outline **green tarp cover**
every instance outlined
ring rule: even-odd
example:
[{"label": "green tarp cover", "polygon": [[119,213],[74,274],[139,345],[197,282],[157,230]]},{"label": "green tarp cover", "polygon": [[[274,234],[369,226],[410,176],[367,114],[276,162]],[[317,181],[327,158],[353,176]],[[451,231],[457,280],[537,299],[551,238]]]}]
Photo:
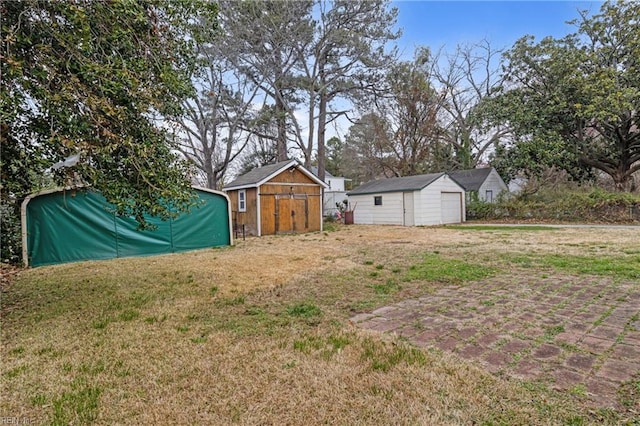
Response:
[{"label": "green tarp cover", "polygon": [[29,200],[26,209],[27,250],[30,266],[38,266],[85,260],[96,260],[120,257],[154,255],[227,245],[231,244],[231,231],[229,225],[228,199],[220,194],[196,190],[200,203],[175,219],[164,221],[155,217],[146,217],[147,221],[157,227],[153,230],[138,230],[138,225],[134,218],[116,216],[111,206],[100,193],[86,190],[78,190],[39,195]]}]

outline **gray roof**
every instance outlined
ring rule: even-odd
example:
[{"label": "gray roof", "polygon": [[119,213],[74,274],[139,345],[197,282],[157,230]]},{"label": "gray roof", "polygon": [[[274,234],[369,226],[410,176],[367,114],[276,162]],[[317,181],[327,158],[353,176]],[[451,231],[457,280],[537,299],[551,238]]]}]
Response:
[{"label": "gray roof", "polygon": [[370,181],[361,185],[357,188],[347,193],[347,195],[359,195],[377,193],[405,191],[412,191],[421,190],[445,174],[446,173],[434,173],[429,174],[382,179]]},{"label": "gray roof", "polygon": [[[317,176],[318,176],[318,170],[317,166],[312,166],[311,169],[312,173]],[[325,178],[329,178],[334,177],[328,170],[325,170]]]},{"label": "gray roof", "polygon": [[477,168],[479,169],[461,170],[448,173],[450,177],[458,183],[467,191],[477,191],[487,178],[493,168]]},{"label": "gray roof", "polygon": [[259,186],[266,180],[291,167],[297,168],[320,185],[325,187],[328,186],[316,176],[300,165],[300,163],[296,160],[285,160],[277,163],[256,168],[237,178],[223,188],[224,191],[235,189],[249,188]]},{"label": "gray roof", "polygon": [[254,185],[256,185],[263,180],[282,169],[283,169],[292,164],[299,164],[294,160],[285,160],[277,163],[256,168],[238,177],[233,181],[224,187],[225,190],[235,187],[243,187]]}]

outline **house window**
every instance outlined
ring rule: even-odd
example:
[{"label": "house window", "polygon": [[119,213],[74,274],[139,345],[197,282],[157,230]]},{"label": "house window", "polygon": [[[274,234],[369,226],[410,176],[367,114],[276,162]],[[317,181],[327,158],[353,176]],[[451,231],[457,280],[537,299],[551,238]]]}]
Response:
[{"label": "house window", "polygon": [[246,212],[246,190],[240,190],[238,193],[238,211],[241,212]]},{"label": "house window", "polygon": [[485,199],[486,202],[493,202],[493,191],[491,190],[486,190],[486,194]]},{"label": "house window", "polygon": [[376,205],[377,206],[382,205],[382,196],[374,196],[374,205]]}]

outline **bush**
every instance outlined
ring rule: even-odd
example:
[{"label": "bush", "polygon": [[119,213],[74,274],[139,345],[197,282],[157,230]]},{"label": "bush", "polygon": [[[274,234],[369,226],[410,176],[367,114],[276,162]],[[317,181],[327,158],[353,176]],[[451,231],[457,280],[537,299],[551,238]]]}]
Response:
[{"label": "bush", "polygon": [[480,201],[470,201],[467,205],[467,215],[469,219],[504,219],[582,222],[625,223],[640,221],[640,194],[632,193],[611,192],[598,188],[581,188],[575,189],[563,188],[541,189],[534,194],[523,194],[501,199],[494,203],[487,203]]},{"label": "bush", "polygon": [[0,201],[0,251],[1,261],[4,263],[18,264],[21,262],[22,250],[22,243],[19,204],[4,200]]},{"label": "bush", "polygon": [[498,203],[493,204],[482,201],[477,199],[468,201],[466,205],[467,211],[467,219],[485,219],[492,218],[496,215],[493,210],[495,209]]}]

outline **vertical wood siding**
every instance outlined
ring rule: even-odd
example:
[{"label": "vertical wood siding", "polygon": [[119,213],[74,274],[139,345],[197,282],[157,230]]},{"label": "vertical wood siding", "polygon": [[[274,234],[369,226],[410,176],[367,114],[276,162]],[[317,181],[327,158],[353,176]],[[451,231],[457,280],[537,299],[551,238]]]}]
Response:
[{"label": "vertical wood siding", "polygon": [[[321,187],[297,168],[291,171],[286,170],[275,176],[259,188],[260,226],[260,235],[272,235],[278,233],[298,233],[318,231],[322,229],[321,200]],[[233,214],[238,224],[244,223],[246,231],[251,235],[258,235],[258,193],[257,188],[246,188],[247,206],[246,213],[238,212],[237,198],[238,190],[227,191],[232,203]]]}]

